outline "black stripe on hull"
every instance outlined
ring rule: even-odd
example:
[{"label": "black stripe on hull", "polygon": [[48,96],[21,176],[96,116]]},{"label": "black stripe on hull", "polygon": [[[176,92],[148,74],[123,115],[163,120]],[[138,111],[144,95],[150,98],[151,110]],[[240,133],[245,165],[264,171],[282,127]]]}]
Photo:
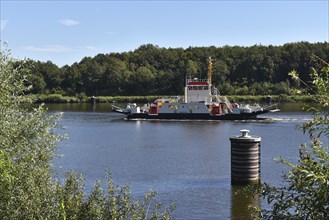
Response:
[{"label": "black stripe on hull", "polygon": [[202,114],[192,113],[194,114],[188,113],[161,113],[157,115],[151,115],[144,113],[128,114],[126,118],[129,119],[165,119],[170,120],[168,119],[181,120],[248,120],[257,119],[257,115],[266,113],[269,111],[260,111],[258,112],[249,113],[233,114],[228,114],[215,116],[215,115],[206,114]]}]

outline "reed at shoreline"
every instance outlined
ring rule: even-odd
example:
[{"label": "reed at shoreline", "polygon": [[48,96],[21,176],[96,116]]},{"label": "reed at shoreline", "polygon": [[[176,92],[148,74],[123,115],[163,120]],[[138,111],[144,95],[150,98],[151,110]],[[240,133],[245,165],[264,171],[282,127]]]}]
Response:
[{"label": "reed at shoreline", "polygon": [[[139,103],[151,103],[155,100],[159,98],[175,98],[178,96],[165,96],[167,95],[159,96],[99,96],[95,97],[81,96],[64,96],[60,94],[51,94],[47,95],[43,94],[33,94],[32,97],[36,103],[85,103],[92,102],[94,97],[97,104],[98,103],[128,103],[132,102]],[[313,97],[309,95],[300,95],[296,96],[292,95],[284,95],[262,96],[257,96],[245,95],[243,96],[226,96],[230,101],[234,101],[240,103],[265,103],[269,101],[269,96],[272,103],[297,102],[313,102]]]}]

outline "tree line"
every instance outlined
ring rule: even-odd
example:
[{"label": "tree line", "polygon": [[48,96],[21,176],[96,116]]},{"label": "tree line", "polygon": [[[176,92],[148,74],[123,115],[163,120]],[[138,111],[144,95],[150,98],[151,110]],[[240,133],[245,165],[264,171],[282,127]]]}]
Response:
[{"label": "tree line", "polygon": [[[60,128],[58,121],[61,116],[48,114],[42,106],[33,109],[33,101],[30,96],[23,95],[31,88],[26,85],[26,75],[30,71],[23,66],[15,66],[11,58],[1,51],[0,56],[0,185],[0,219],[174,219],[172,213],[174,205],[162,209],[158,202],[150,207],[155,195],[154,191],[145,195],[144,201],[139,201],[132,199],[129,186],[115,187],[110,172],[107,173],[108,181],[107,190],[102,189],[100,182],[96,182],[93,190],[87,194],[84,188],[83,177],[76,172],[68,172],[62,182],[53,177],[53,168],[52,161],[56,157],[57,142],[64,138],[53,131]],[[320,72],[311,67],[311,83],[306,86],[309,91],[314,93],[314,101],[320,105],[315,110],[313,105],[309,110],[314,113],[312,117],[300,127],[305,134],[309,135],[310,143],[301,145],[299,149],[299,158],[296,165],[281,158],[277,159],[290,168],[283,176],[284,185],[277,187],[264,183],[245,190],[252,195],[260,195],[268,203],[264,209],[254,208],[255,219],[325,219],[329,212],[328,200],[329,196],[328,184],[329,172],[329,156],[328,149],[321,140],[329,137],[329,114],[327,108],[329,104],[329,64],[325,61],[314,56],[318,61]],[[295,70],[289,74],[301,83],[306,84]]]},{"label": "tree line", "polygon": [[59,67],[50,61],[44,62],[28,60],[31,70],[27,80],[33,85],[31,92],[37,94],[58,94],[74,96],[84,95],[91,96],[112,96],[151,95],[179,95],[183,94],[185,76],[206,78],[207,74],[207,60],[209,56],[213,57],[213,83],[223,95],[271,95],[290,94],[292,87],[301,87],[298,83],[292,81],[287,72],[295,70],[300,74],[300,78],[306,81],[310,80],[310,66],[317,67],[321,66],[310,59],[312,53],[325,60],[329,60],[329,46],[328,42],[318,43],[298,42],[285,44],[281,46],[271,46],[256,45],[248,47],[236,46],[212,47],[164,48],[151,44],[143,45],[133,51],[119,53],[99,54],[94,57],[85,57],[79,62]]},{"label": "tree line", "polygon": [[63,175],[55,175],[54,170],[53,159],[59,157],[56,153],[58,142],[66,137],[58,134],[60,127],[59,122],[61,114],[52,114],[47,112],[43,105],[36,107],[31,96],[26,95],[30,88],[26,83],[26,75],[30,71],[23,65],[12,65],[14,61],[7,52],[1,49],[0,54],[0,182],[0,220],[50,219],[69,220],[92,219],[102,219],[106,220],[119,219],[173,219],[172,213],[174,208],[174,203],[164,208],[159,202],[155,201],[156,192],[152,191],[146,193],[144,199],[137,200],[132,197],[129,185],[120,187],[115,185],[109,170],[105,173],[107,177],[106,188],[102,187],[100,181],[95,182],[93,189],[89,192],[85,189],[85,184],[83,176],[75,171],[68,171]]}]

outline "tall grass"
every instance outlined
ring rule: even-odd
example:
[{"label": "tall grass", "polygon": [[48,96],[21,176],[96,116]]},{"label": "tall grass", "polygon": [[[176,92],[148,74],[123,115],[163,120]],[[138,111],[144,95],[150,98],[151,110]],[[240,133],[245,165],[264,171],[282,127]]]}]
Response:
[{"label": "tall grass", "polygon": [[[51,94],[47,95],[43,94],[35,94],[31,95],[35,102],[40,103],[87,103],[93,101],[93,97],[82,96],[64,96],[60,94]],[[155,100],[159,98],[169,98],[173,96],[99,96],[95,98],[97,103],[129,103],[133,102],[140,103],[151,103]],[[272,95],[271,98],[272,102],[276,103],[289,102],[314,102],[313,96],[307,95]],[[253,95],[230,95],[232,96],[227,96],[229,100],[238,102],[247,103],[262,103],[266,102],[269,96],[261,95],[257,96]]]}]

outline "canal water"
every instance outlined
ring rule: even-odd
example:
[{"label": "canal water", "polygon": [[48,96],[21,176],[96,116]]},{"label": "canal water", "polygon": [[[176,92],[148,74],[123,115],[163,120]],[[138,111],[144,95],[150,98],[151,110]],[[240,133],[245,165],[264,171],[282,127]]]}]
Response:
[{"label": "canal water", "polygon": [[261,136],[261,180],[277,186],[283,183],[281,177],[286,167],[276,162],[274,158],[280,156],[289,161],[296,162],[298,155],[298,146],[308,140],[306,135],[295,128],[299,125],[309,120],[310,114],[300,111],[299,106],[283,105],[281,112],[267,114],[263,116],[271,119],[259,121],[149,121],[145,120],[133,121],[123,120],[123,115],[110,112],[110,104],[98,104],[92,107],[88,104],[66,104],[64,105],[47,105],[50,112],[64,111],[60,124],[66,127],[65,133],[69,136],[69,139],[60,143],[57,153],[63,155],[60,159],[55,160],[56,174],[60,177],[63,172],[70,170],[76,170],[84,175],[86,188],[89,192],[97,179],[106,184],[106,169],[110,169],[115,184],[122,186],[129,183],[133,197],[141,199],[143,195],[151,190],[155,190],[158,194],[156,198],[165,206],[174,201],[177,205],[173,215],[178,219],[248,219],[248,213],[244,211],[245,202],[249,202],[258,206],[262,206],[266,204],[257,198],[253,199],[246,199],[235,195],[236,188],[231,186],[230,173],[230,136],[239,135],[241,129],[250,129],[250,135]]}]

